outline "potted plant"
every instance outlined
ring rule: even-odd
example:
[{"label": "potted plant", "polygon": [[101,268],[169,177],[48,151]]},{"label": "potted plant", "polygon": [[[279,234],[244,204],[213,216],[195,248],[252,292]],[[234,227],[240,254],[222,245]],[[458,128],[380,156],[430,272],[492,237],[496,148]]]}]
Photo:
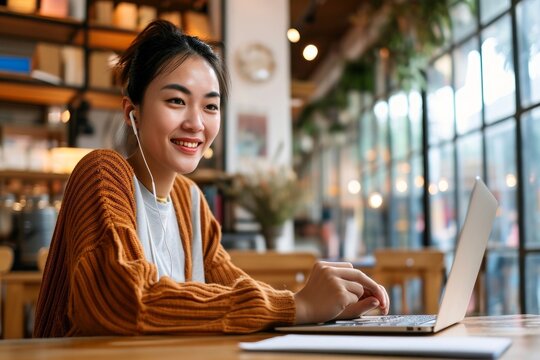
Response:
[{"label": "potted plant", "polygon": [[231,196],[236,203],[251,213],[260,226],[267,250],[276,248],[276,239],[281,235],[284,223],[294,216],[301,202],[302,196],[302,190],[295,172],[288,166],[280,166],[259,167],[248,173],[241,173],[234,176],[232,182],[225,191],[227,195]]}]

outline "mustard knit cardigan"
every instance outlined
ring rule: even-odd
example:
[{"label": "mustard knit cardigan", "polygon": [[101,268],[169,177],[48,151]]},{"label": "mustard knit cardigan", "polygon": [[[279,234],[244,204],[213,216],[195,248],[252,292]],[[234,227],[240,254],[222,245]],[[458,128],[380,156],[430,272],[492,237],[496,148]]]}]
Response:
[{"label": "mustard knit cardigan", "polygon": [[228,255],[220,244],[220,227],[201,194],[201,228],[206,284],[191,282],[191,197],[189,189],[194,183],[181,175],[177,177],[171,193],[185,254],[185,283],[178,283],[167,277],[156,280],[156,267],[146,260],[136,230],[136,206],[134,196],[134,172],[128,162],[119,154],[110,150],[96,150],[84,157],[76,167],[68,181],[49,252],[37,305],[34,337],[84,336],[117,334],[124,335],[190,333],[243,333],[252,332],[280,324],[294,323],[295,309],[293,294],[288,291],[277,291],[267,285],[254,280],[232,264]]}]

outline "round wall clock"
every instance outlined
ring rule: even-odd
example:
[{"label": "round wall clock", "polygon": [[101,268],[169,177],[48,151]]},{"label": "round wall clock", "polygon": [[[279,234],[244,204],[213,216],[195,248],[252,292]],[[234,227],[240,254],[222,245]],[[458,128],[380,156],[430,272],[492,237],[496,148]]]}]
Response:
[{"label": "round wall clock", "polygon": [[264,82],[269,80],[275,71],[276,64],[271,50],[263,44],[257,43],[252,43],[239,49],[237,53],[237,65],[240,72],[246,79],[255,82]]}]

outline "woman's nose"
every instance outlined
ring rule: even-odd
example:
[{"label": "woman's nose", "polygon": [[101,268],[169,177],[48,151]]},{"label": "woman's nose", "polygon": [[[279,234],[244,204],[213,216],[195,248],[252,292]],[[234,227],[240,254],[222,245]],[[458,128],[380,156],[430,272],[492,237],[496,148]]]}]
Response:
[{"label": "woman's nose", "polygon": [[185,129],[190,130],[194,132],[202,131],[204,129],[203,116],[202,111],[200,111],[196,109],[190,109],[192,110],[187,113],[187,118],[183,121],[182,125]]}]

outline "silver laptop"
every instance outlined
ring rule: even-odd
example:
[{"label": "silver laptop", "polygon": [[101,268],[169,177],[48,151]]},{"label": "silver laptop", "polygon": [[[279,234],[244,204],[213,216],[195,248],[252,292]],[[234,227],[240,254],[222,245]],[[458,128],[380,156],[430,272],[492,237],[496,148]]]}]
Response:
[{"label": "silver laptop", "polygon": [[464,318],[481,264],[497,209],[498,203],[481,179],[477,177],[471,195],[467,214],[458,242],[454,260],[448,279],[437,315],[397,315],[375,316],[363,316],[358,319],[317,324],[277,327],[276,331],[289,332],[303,332],[376,333],[404,333],[435,333],[460,321]]}]

